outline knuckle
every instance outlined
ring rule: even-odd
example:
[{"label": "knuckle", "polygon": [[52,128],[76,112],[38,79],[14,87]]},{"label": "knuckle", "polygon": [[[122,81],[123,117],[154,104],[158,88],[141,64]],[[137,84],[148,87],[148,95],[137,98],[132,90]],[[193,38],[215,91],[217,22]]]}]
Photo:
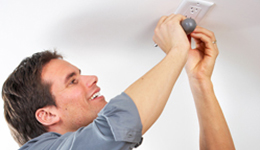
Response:
[{"label": "knuckle", "polygon": [[175,14],[171,14],[168,16],[175,16]]},{"label": "knuckle", "polygon": [[177,14],[176,17],[182,18],[186,16],[180,15],[182,14]]},{"label": "knuckle", "polygon": [[182,17],[184,16],[180,14],[178,14],[175,16]]},{"label": "knuckle", "polygon": [[160,18],[163,19],[164,19],[168,17],[166,16],[165,15]]},{"label": "knuckle", "polygon": [[218,48],[213,48],[214,51],[213,51],[216,57],[219,55],[219,51]]},{"label": "knuckle", "polygon": [[218,57],[219,53],[220,53],[218,49],[217,49],[216,53]]},{"label": "knuckle", "polygon": [[168,22],[166,23],[161,24],[158,28],[158,30],[161,30],[167,27],[168,26]]},{"label": "knuckle", "polygon": [[210,36],[213,37],[214,37],[214,32],[210,31],[209,32]]},{"label": "knuckle", "polygon": [[158,33],[158,28],[155,28],[154,31],[154,33]]},{"label": "knuckle", "polygon": [[158,28],[155,28],[154,32],[157,36],[159,34],[160,30],[159,28],[161,27],[156,27]]}]

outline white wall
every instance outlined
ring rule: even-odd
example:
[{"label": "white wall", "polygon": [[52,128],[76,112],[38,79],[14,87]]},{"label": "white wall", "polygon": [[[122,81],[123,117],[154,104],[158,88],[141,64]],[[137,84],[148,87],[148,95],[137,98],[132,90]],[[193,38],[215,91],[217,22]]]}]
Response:
[{"label": "white wall", "polygon": [[[160,61],[165,56],[159,48],[154,48],[152,38],[154,28],[160,16],[174,12],[181,0],[145,0],[119,1],[115,0],[109,1],[84,0],[72,1],[68,0],[44,1],[25,0],[21,1],[15,0],[0,0],[0,67],[1,71],[0,80],[1,85],[22,59],[38,51],[55,48],[64,55],[66,59],[80,68],[83,74],[94,74],[98,76],[102,94],[106,96],[107,100],[122,92],[129,85]],[[217,38],[220,51],[213,77],[216,93],[230,127],[237,149],[245,149],[256,150],[260,149],[260,133],[259,129],[260,123],[259,95],[260,84],[259,57],[260,51],[258,46],[260,29],[259,15],[250,13],[260,6],[258,1],[245,2],[241,0],[234,0],[226,2],[222,0],[216,1],[211,0],[216,3],[215,7],[201,23],[201,25],[214,31]],[[198,124],[194,105],[185,72],[183,72],[176,84],[165,110],[160,118],[144,137],[144,141],[139,149],[144,150],[199,149],[198,138]],[[0,110],[1,114],[0,121],[1,126],[0,130],[1,144],[1,149],[17,149],[18,147],[9,134],[9,130],[3,118],[3,102],[0,101]],[[232,1],[236,3],[236,7],[247,9],[243,14],[231,7]]]}]

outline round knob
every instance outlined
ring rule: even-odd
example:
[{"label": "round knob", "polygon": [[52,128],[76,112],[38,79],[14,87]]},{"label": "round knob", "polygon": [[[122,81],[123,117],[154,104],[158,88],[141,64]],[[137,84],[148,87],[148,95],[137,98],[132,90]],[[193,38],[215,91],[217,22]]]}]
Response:
[{"label": "round knob", "polygon": [[193,32],[197,25],[194,19],[190,18],[188,18],[186,19],[181,22],[181,26],[182,26],[187,35]]}]

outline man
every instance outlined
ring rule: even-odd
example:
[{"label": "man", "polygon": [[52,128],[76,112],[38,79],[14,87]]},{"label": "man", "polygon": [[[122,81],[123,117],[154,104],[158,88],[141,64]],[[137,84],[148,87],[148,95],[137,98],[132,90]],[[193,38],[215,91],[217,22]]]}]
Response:
[{"label": "man", "polygon": [[153,39],[166,54],[165,58],[148,72],[129,87],[120,95],[114,98],[107,104],[103,96],[99,93],[100,89],[97,85],[98,80],[96,76],[85,76],[80,74],[80,70],[71,64],[61,59],[61,56],[54,53],[46,52],[38,53],[23,61],[18,67],[10,76],[4,84],[2,93],[5,104],[5,116],[8,123],[17,142],[22,145],[21,150],[44,149],[84,149],[107,150],[119,150],[131,149],[140,145],[142,140],[141,136],[149,129],[158,118],[163,110],[169,97],[173,87],[178,77],[184,66],[188,75],[191,88],[195,102],[200,125],[200,149],[211,149],[226,150],[235,149],[231,135],[220,107],[214,93],[211,78],[216,58],[218,54],[218,50],[214,33],[198,26],[190,36],[196,41],[196,49],[191,49],[189,40],[179,23],[186,18],[181,15],[173,15],[167,16],[163,16],[158,22]]}]

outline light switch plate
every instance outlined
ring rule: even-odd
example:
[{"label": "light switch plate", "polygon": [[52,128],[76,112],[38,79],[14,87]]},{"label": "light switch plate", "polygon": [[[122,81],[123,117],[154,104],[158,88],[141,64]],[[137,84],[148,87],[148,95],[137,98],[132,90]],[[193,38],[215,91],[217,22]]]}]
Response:
[{"label": "light switch plate", "polygon": [[187,17],[187,18],[191,18],[195,20],[197,24],[199,23],[208,11],[214,4],[213,2],[210,2],[202,0],[183,0],[175,12],[175,14],[181,14]]}]

